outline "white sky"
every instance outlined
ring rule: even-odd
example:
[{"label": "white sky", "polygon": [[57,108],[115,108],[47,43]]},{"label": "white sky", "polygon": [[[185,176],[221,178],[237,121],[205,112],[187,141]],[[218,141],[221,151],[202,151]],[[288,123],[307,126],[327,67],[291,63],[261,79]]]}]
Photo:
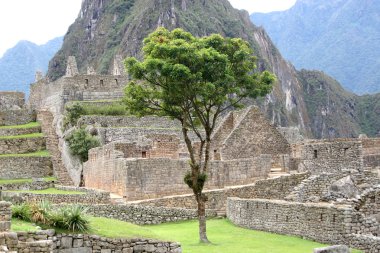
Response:
[{"label": "white sky", "polygon": [[[6,50],[16,45],[19,40],[28,40],[37,44],[43,44],[52,39],[59,36],[63,36],[66,32],[68,28],[75,20],[80,10],[82,0],[0,0],[0,58]],[[297,0],[229,0],[234,7],[240,9],[245,9],[249,12],[268,12],[272,11],[285,10],[291,7]]]}]

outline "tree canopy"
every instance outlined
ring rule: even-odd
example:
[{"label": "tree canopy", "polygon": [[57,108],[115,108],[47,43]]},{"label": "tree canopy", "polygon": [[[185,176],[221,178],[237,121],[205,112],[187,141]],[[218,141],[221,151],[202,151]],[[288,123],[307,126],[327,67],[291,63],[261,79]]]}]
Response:
[{"label": "tree canopy", "polygon": [[[218,118],[228,109],[241,107],[243,98],[254,98],[265,95],[271,91],[275,77],[270,73],[266,71],[260,73],[256,71],[256,59],[248,42],[238,38],[225,38],[218,34],[197,38],[191,34],[180,29],[169,31],[164,28],[159,28],[144,40],[143,55],[142,62],[132,57],[125,60],[126,67],[133,80],[126,87],[124,101],[128,106],[131,113],[141,116],[151,114],[162,116],[169,116],[181,122],[183,136],[189,153],[191,170],[186,175],[184,181],[194,192],[198,205],[198,215],[200,223],[200,235],[201,241],[208,242],[206,234],[205,217],[205,203],[207,199],[202,192],[206,180],[210,157],[210,151],[211,137]],[[192,142],[188,135],[189,131],[193,131],[200,140],[196,143]]]}]

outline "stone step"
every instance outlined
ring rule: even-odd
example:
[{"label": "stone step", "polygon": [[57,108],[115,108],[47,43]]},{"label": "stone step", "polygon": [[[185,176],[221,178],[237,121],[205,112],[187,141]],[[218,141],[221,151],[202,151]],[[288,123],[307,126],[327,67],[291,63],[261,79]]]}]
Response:
[{"label": "stone step", "polygon": [[0,155],[9,154],[20,154],[31,153],[43,150],[47,149],[46,148],[46,138],[39,133],[35,134],[22,135],[12,136],[5,136],[0,137]]},{"label": "stone step", "polygon": [[270,171],[273,172],[283,172],[283,168],[279,167],[272,167]]},{"label": "stone step", "polygon": [[110,193],[110,200],[112,204],[118,205],[122,205],[126,204],[126,202],[123,197],[114,193]]},{"label": "stone step", "polygon": [[289,173],[283,172],[272,172],[274,173],[269,173],[268,176],[270,178],[277,178],[283,176],[290,175]]},{"label": "stone step", "polygon": [[225,218],[226,216],[226,211],[224,210],[217,210],[216,213],[217,213],[217,217],[220,217]]}]

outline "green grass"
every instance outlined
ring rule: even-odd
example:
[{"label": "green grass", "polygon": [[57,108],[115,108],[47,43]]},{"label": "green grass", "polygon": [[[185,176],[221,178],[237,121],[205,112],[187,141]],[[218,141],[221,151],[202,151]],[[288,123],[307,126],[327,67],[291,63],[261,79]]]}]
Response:
[{"label": "green grass", "polygon": [[27,232],[32,231],[36,231],[37,229],[35,225],[31,223],[27,222],[17,219],[12,218],[11,230],[16,232],[21,231],[25,231]]},{"label": "green grass", "polygon": [[[0,185],[3,184],[17,184],[30,183],[34,180],[30,178],[16,179],[1,179],[0,177]],[[55,177],[44,177],[43,180],[47,182],[54,181],[57,179]]]},{"label": "green grass", "polygon": [[[312,252],[313,248],[323,247],[326,245],[306,240],[297,237],[280,235],[241,228],[234,225],[226,219],[215,219],[207,221],[208,237],[212,243],[209,245],[199,243],[198,236],[198,221],[189,221],[146,226],[138,226],[125,222],[106,218],[90,217],[91,229],[90,234],[113,238],[147,238],[163,240],[167,241],[180,242],[184,253],[229,253],[233,252],[256,253],[281,253],[285,252],[290,253],[299,253]],[[17,226],[12,225],[12,231],[22,231],[24,227],[33,229],[30,223],[17,220]],[[353,250],[352,253],[359,253],[362,251]],[[68,231],[60,230],[56,231],[65,233]]]},{"label": "green grass", "polygon": [[41,133],[33,133],[31,134],[20,135],[10,136],[0,136],[0,140],[5,139],[16,139],[33,138],[41,137],[45,136]]},{"label": "green grass", "polygon": [[34,153],[17,154],[4,154],[0,155],[0,159],[2,157],[50,157],[50,153],[46,150],[41,150],[43,151],[32,152]]},{"label": "green grass", "polygon": [[73,191],[69,191],[61,190],[53,188],[47,188],[49,189],[39,190],[24,190],[6,191],[7,192],[16,192],[25,193],[42,194],[51,194],[68,195],[81,195],[86,194],[85,192]]},{"label": "green grass", "polygon": [[32,128],[40,126],[40,123],[38,122],[33,122],[26,124],[22,125],[18,125],[6,126],[0,126],[0,129],[21,129]]}]

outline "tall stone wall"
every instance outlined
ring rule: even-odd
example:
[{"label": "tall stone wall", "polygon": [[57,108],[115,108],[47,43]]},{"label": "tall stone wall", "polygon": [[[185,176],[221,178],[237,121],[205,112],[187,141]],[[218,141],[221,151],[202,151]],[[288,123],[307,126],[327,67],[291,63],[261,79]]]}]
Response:
[{"label": "tall stone wall", "polygon": [[361,172],[363,169],[363,154],[362,143],[358,140],[347,139],[349,140],[336,139],[338,140],[327,141],[313,141],[304,144],[301,149],[301,160],[299,169],[303,171],[309,171],[313,174],[329,173],[352,172]]},{"label": "tall stone wall", "polygon": [[290,154],[291,150],[290,145],[287,141],[275,127],[269,124],[269,123],[262,113],[256,108],[253,107],[248,110],[234,129],[224,142],[221,152],[222,160],[227,160],[247,158],[253,157],[262,154],[269,154],[273,155],[286,154]]},{"label": "tall stone wall", "polygon": [[59,148],[59,138],[56,131],[54,124],[54,116],[50,111],[44,110],[38,112],[37,118],[41,125],[42,132],[46,137],[46,146],[48,151],[50,152],[54,175],[56,176],[60,184],[69,185],[73,183],[62,161],[61,152]]},{"label": "tall stone wall", "polygon": [[89,116],[82,116],[78,121],[78,125],[99,125],[102,127],[115,127],[152,128],[160,128],[179,129],[182,127],[178,121],[170,119],[169,117],[147,116],[141,118],[133,116],[105,116],[91,115]]},{"label": "tall stone wall", "polygon": [[7,110],[15,110],[23,108],[25,104],[25,97],[24,93],[20,92],[0,92],[0,111]]},{"label": "tall stone wall", "polygon": [[36,152],[45,149],[45,145],[46,141],[44,137],[34,137],[32,138],[23,138],[1,139],[0,137],[0,154],[19,154]]},{"label": "tall stone wall", "polygon": [[8,110],[0,111],[0,126],[20,125],[25,124],[26,124],[35,120],[35,116],[29,110],[25,109],[18,109],[16,110]]},{"label": "tall stone wall", "polygon": [[23,178],[38,178],[45,177],[53,175],[52,164],[49,157],[0,157],[0,178],[8,179]]},{"label": "tall stone wall", "polygon": [[[89,160],[84,165],[83,175],[85,181],[86,187],[101,189],[119,194],[130,200],[152,198],[169,195],[188,193],[191,192],[183,182],[184,175],[190,169],[187,158],[178,160],[165,158],[135,159],[130,159],[124,158],[124,153],[118,150],[114,150],[115,146],[107,145],[104,147],[96,148],[89,151]],[[231,185],[239,185],[251,183],[257,180],[266,178],[270,170],[270,166],[271,160],[269,156],[264,155],[250,159],[246,159],[226,161],[211,161],[208,180],[205,188],[220,188]]]}]

